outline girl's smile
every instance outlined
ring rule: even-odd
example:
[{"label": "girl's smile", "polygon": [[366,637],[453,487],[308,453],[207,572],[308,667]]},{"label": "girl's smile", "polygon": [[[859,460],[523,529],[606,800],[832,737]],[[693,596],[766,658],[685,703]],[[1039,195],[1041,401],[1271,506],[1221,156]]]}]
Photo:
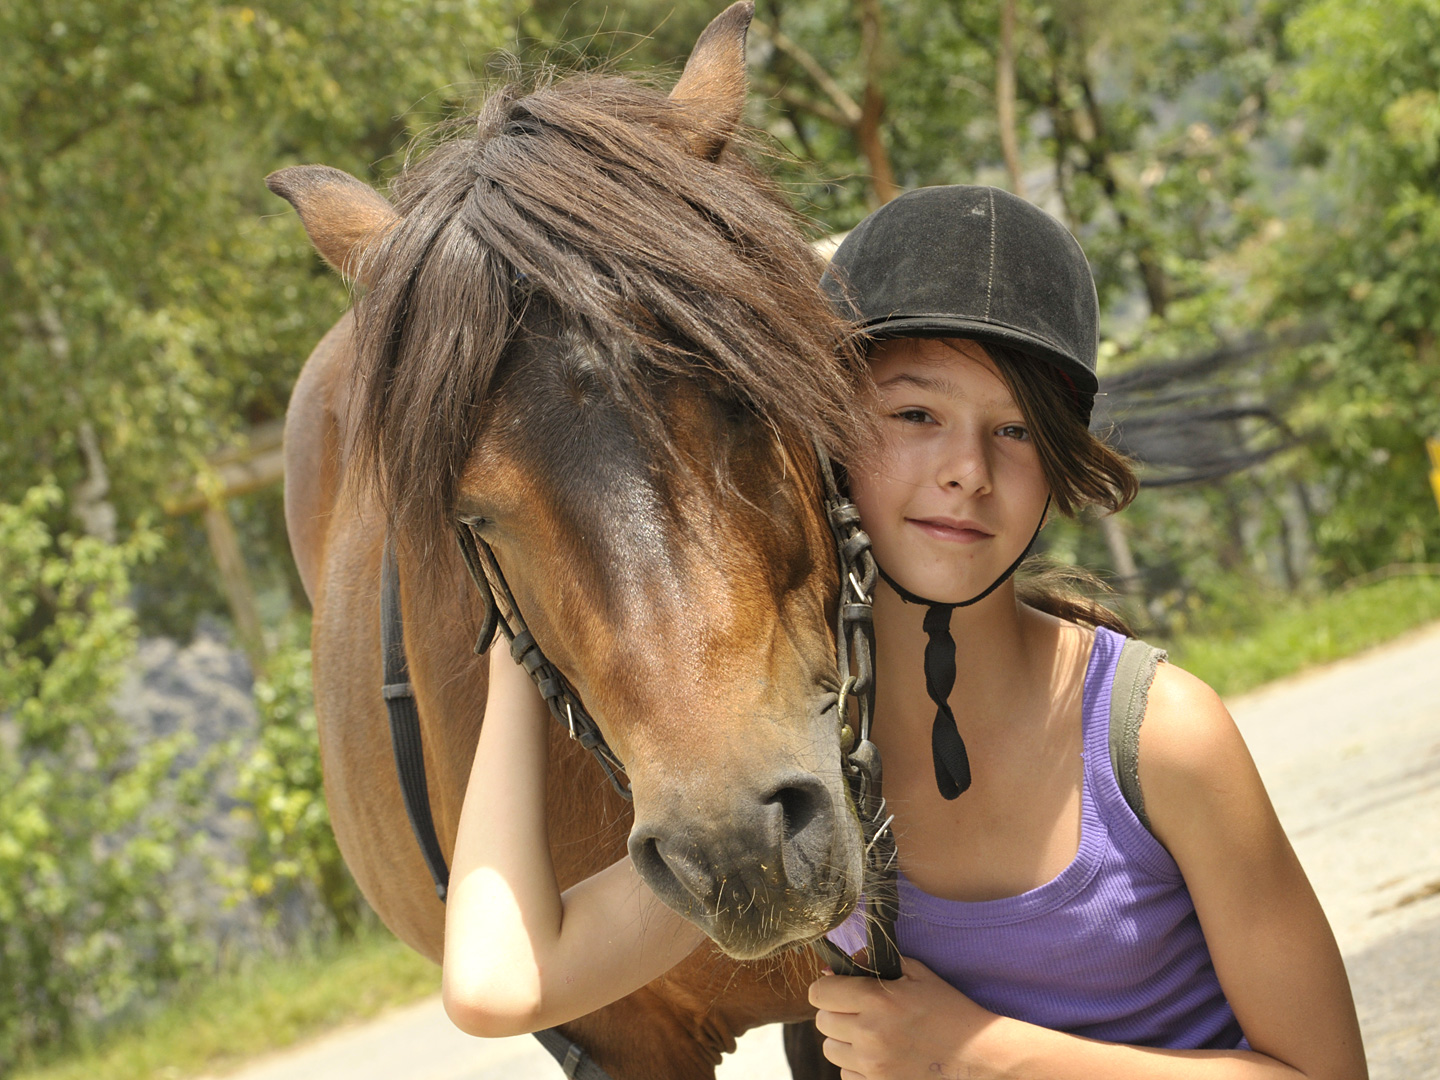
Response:
[{"label": "girl's smile", "polygon": [[957,520],[945,517],[934,517],[930,518],[905,518],[907,523],[914,526],[935,539],[963,544],[972,544],[993,538],[993,533],[970,519]]}]

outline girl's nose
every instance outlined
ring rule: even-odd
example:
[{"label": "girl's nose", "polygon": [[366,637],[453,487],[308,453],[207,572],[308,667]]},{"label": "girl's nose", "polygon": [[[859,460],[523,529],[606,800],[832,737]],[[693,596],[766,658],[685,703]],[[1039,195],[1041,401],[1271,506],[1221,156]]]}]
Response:
[{"label": "girl's nose", "polygon": [[988,492],[991,485],[991,474],[990,465],[983,441],[973,435],[957,433],[948,446],[937,477],[941,486],[953,490],[963,490],[975,494]]}]

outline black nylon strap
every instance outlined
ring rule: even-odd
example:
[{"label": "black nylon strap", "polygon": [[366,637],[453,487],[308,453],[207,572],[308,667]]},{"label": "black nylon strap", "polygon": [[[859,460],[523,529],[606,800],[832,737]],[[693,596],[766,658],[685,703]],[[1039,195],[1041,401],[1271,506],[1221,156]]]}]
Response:
[{"label": "black nylon strap", "polygon": [[429,800],[418,711],[409,679],[401,612],[399,580],[392,542],[387,535],[382,564],[381,616],[383,671],[383,693],[389,719],[394,755],[406,812],[441,901],[446,899],[449,873],[435,830]]},{"label": "black nylon strap", "polygon": [[1051,503],[1048,495],[1040,520],[1025,548],[1003,573],[982,592],[967,600],[954,603],[944,603],[919,596],[904,588],[876,563],[877,572],[905,603],[921,605],[927,608],[923,623],[927,638],[924,661],[927,692],[937,709],[932,729],[932,757],[938,790],[945,799],[953,800],[969,788],[972,779],[968,755],[949,701],[956,679],[956,644],[950,631],[950,621],[954,610],[976,604],[990,595],[1011,577],[1030,553],[1044,524]]},{"label": "black nylon strap", "polygon": [[577,1080],[613,1080],[577,1043],[564,1036],[556,1027],[532,1033],[561,1066],[565,1076]]},{"label": "black nylon strap", "polygon": [[927,693],[938,707],[932,727],[932,755],[937,786],[944,799],[953,800],[969,788],[971,779],[968,755],[949,702],[956,678],[956,645],[950,630],[951,606],[935,604],[927,608],[923,625],[928,636],[924,660]]}]

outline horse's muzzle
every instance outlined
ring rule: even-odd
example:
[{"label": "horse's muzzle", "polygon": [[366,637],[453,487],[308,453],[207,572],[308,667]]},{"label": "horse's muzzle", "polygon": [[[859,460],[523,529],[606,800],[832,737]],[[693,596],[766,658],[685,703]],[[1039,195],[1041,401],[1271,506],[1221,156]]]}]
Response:
[{"label": "horse's muzzle", "polygon": [[774,773],[757,786],[676,810],[677,798],[665,812],[641,817],[640,808],[628,842],[632,862],[652,891],[669,906],[701,926],[729,956],[753,960],[824,932],[855,903],[860,887],[862,859],[859,827],[839,784],[827,785],[819,776],[790,766]]}]

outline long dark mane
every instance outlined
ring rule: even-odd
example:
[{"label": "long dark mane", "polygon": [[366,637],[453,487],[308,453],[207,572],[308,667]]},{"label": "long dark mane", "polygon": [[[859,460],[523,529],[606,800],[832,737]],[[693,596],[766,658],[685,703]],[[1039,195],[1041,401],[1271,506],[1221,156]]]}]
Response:
[{"label": "long dark mane", "polygon": [[694,380],[792,438],[813,434],[837,456],[862,424],[853,405],[863,360],[816,286],[823,267],[799,231],[797,216],[773,186],[733,148],[711,161],[693,154],[689,144],[700,124],[686,106],[625,77],[586,74],[505,87],[397,179],[392,192],[403,220],[369,251],[372,286],[358,305],[360,390],[355,448],[365,471],[376,479],[397,526],[433,537],[446,523],[499,364],[530,304],[538,298],[599,350],[605,387],[663,454],[665,446],[660,392],[669,380]]}]

